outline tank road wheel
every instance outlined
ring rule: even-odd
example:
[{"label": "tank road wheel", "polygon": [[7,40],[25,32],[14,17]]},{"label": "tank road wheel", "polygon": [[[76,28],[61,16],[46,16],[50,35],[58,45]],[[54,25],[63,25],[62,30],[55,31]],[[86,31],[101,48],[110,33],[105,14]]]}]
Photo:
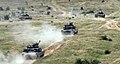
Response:
[{"label": "tank road wheel", "polygon": [[98,18],[98,16],[99,15],[95,14],[95,18]]},{"label": "tank road wheel", "polygon": [[40,52],[36,53],[37,57],[40,58],[44,56],[44,52]]},{"label": "tank road wheel", "polygon": [[105,15],[101,16],[104,18],[105,18]]},{"label": "tank road wheel", "polygon": [[77,34],[78,34],[78,29],[74,29],[72,30],[74,35]]}]

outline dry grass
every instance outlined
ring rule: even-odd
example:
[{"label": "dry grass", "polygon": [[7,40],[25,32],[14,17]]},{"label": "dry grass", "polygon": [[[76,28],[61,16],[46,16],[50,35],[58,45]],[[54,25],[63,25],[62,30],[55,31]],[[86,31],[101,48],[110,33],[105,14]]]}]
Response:
[{"label": "dry grass", "polygon": [[[120,45],[119,41],[120,37],[120,31],[118,30],[113,30],[102,28],[104,29],[100,29],[98,28],[107,22],[103,21],[90,19],[80,18],[79,17],[75,19],[72,19],[79,30],[79,34],[74,36],[75,37],[67,38],[62,42],[65,43],[60,49],[56,51],[51,55],[47,57],[42,59],[38,59],[34,64],[74,64],[74,63],[77,58],[96,59],[100,60],[102,63],[103,64],[111,64],[109,63],[116,64],[120,64],[119,60],[120,56]],[[9,50],[11,52],[15,50],[21,52],[22,52],[22,49],[26,46],[23,44],[19,44],[19,45],[15,43],[13,35],[11,35],[11,31],[10,30],[13,26],[23,24],[30,23],[28,22],[17,22],[13,23],[8,23],[6,24],[0,23],[0,51],[1,51],[5,52]],[[66,1],[67,2],[65,2],[61,0],[61,2],[57,2],[59,6],[66,8],[64,9],[68,9],[71,6],[78,8],[82,6],[86,8],[84,9],[92,9],[94,10],[99,8],[103,8],[104,11],[105,9],[106,14],[108,14],[113,13],[117,11],[119,12],[119,7],[117,7],[120,3],[117,3],[117,0],[115,0],[115,2],[112,1],[114,0],[110,0],[110,1],[105,3],[105,5],[102,4],[104,3],[99,3],[96,1],[90,2],[89,0],[85,0],[88,2],[86,2],[83,0],[82,0],[78,2],[78,0],[73,1],[70,3]],[[38,15],[39,16],[35,15],[34,20],[34,22],[30,22],[33,26],[40,27],[43,21],[56,26],[59,28],[62,28],[64,24],[68,23],[69,21],[69,20],[64,18],[64,17],[51,18],[50,16],[42,16],[40,12],[37,11]],[[38,2],[37,3],[39,2],[37,0],[33,2],[28,1],[31,3],[28,6],[24,5],[24,7],[28,7],[25,9],[30,10],[29,7],[30,6],[32,5],[36,7],[36,10],[39,10],[39,7],[43,7],[41,5],[37,4],[34,3]],[[111,42],[107,41],[99,40],[101,35],[105,35],[105,34],[112,38],[114,40]],[[112,53],[108,55],[105,55],[104,52],[107,48],[108,49],[112,51]],[[116,19],[119,20],[119,17]],[[44,4],[45,6],[48,4]],[[50,22],[53,21],[53,23]],[[120,24],[117,25],[120,26]],[[107,17],[106,19],[108,20]],[[48,3],[50,3],[49,1]],[[55,10],[54,12],[56,12]],[[119,61],[116,61],[117,60]],[[115,63],[112,63],[113,62]]]},{"label": "dry grass", "polygon": [[[59,50],[54,53],[49,57],[41,60],[41,59],[37,62],[34,64],[49,64],[47,63],[52,64],[56,64],[54,63],[61,64],[74,64],[75,60],[75,59],[79,58],[94,59],[98,59],[104,62],[101,62],[104,64],[113,62],[114,60],[120,57],[119,55],[120,53],[119,48],[120,50],[119,45],[119,35],[118,35],[120,32],[116,30],[101,29],[97,30],[96,28],[103,24],[102,20],[101,22],[97,21],[84,21],[82,22],[77,22],[75,23],[76,25],[79,29],[79,34],[74,36],[75,37],[69,38],[68,37],[69,42],[68,40],[67,43]],[[101,35],[104,35],[105,34],[112,38],[113,40],[112,42],[99,40]],[[104,52],[106,49],[113,51],[112,52],[110,55],[105,55]],[[63,41],[64,44],[67,41]],[[82,28],[83,26],[84,28],[84,29]]]}]

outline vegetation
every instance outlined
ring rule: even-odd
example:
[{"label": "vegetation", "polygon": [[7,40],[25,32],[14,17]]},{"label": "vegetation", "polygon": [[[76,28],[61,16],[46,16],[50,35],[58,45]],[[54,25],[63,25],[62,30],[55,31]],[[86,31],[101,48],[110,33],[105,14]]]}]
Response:
[{"label": "vegetation", "polygon": [[23,11],[25,11],[25,7],[19,7],[16,9]]},{"label": "vegetation", "polygon": [[0,7],[0,11],[3,11],[4,10],[3,7]]},{"label": "vegetation", "polygon": [[85,60],[79,59],[77,59],[75,63],[76,64],[100,64],[101,62],[97,60],[91,60],[83,59]]},{"label": "vegetation", "polygon": [[9,15],[5,15],[4,18],[4,20],[9,20],[10,16],[9,18]]},{"label": "vegetation", "polygon": [[[32,14],[30,15],[36,20],[30,20],[34,22],[32,23],[28,22],[23,22],[23,24],[18,22],[16,23],[0,24],[0,51],[16,51],[22,52],[22,51],[26,44],[21,45],[16,44],[16,41],[14,41],[15,36],[14,38],[12,31],[9,29],[12,29],[13,26],[26,24],[30,24],[34,26],[41,27],[42,22],[47,22],[50,24],[57,26],[57,28],[61,28],[62,29],[64,24],[66,24],[70,21],[73,21],[79,30],[79,34],[76,35],[72,37],[67,38],[66,37],[64,41],[60,42],[65,44],[60,48],[60,49],[56,51],[51,55],[47,57],[41,59],[37,59],[37,61],[33,64],[69,64],[90,63],[97,63],[99,64],[100,62],[104,64],[108,64],[113,62],[120,57],[120,43],[119,45],[120,37],[120,31],[115,29],[111,29],[101,28],[100,27],[106,23],[106,21],[114,20],[118,22],[118,27],[120,27],[120,16],[119,12],[120,12],[119,8],[120,4],[119,0],[105,0],[104,4],[100,2],[103,0],[69,0],[71,2],[68,2],[68,0],[56,0],[57,6],[51,3],[51,0],[44,0],[42,7],[40,4],[42,2],[38,0],[29,0],[29,2],[27,2],[19,7],[17,9],[21,11],[29,11],[31,14],[29,7],[34,8],[35,10],[36,15]],[[78,14],[77,18],[71,18],[67,19],[66,17],[62,16],[59,17],[59,13],[61,14],[65,11],[69,12],[72,9],[70,8],[75,8],[75,11],[79,11],[79,12],[80,13],[86,13],[89,15],[83,16],[80,14],[79,14]],[[114,19],[108,18],[110,17],[105,18],[105,20],[93,19],[95,18],[91,17],[95,15],[89,13],[94,13],[100,8],[104,10],[106,15],[112,17],[117,17]],[[45,12],[49,15],[50,14],[55,16],[51,18],[52,17],[41,15],[44,14],[44,10],[47,5],[47,4],[51,4],[51,8],[49,8],[47,9],[51,11]],[[111,37],[112,38],[109,42],[109,40],[100,40],[101,36],[102,35],[106,35]],[[17,17],[15,9],[11,7],[10,10],[11,11],[13,12],[12,15]],[[4,13],[4,9],[1,5],[0,10],[0,12],[4,14],[7,14],[6,12]],[[5,15],[2,19],[9,20],[9,15]],[[113,64],[120,64],[120,62],[118,61]],[[55,8],[53,8],[54,6],[57,11],[53,10]],[[37,14],[38,11],[42,11],[41,12]],[[82,9],[79,7],[84,7]],[[81,9],[80,12],[79,10],[79,9]],[[62,9],[63,11],[61,11]],[[30,3],[32,4],[29,4]],[[8,9],[9,11],[9,8]],[[79,58],[81,59],[78,59]],[[90,60],[91,59],[93,60]]]},{"label": "vegetation", "polygon": [[9,5],[7,8],[6,6],[6,11],[9,11],[10,9]]},{"label": "vegetation", "polygon": [[106,50],[105,49],[105,54],[110,54],[111,52],[112,51]]}]

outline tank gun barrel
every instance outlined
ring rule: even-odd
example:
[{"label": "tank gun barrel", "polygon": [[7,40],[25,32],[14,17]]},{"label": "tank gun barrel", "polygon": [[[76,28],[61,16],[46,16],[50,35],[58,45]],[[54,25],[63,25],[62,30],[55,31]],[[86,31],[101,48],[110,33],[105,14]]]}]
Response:
[{"label": "tank gun barrel", "polygon": [[36,43],[40,44],[41,40],[40,40]]},{"label": "tank gun barrel", "polygon": [[40,40],[37,42],[40,43],[42,41]]}]

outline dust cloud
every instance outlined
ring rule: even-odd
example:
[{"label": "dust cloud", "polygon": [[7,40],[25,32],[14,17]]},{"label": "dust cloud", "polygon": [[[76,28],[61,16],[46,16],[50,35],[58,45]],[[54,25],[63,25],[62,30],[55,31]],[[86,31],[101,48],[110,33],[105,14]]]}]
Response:
[{"label": "dust cloud", "polygon": [[7,54],[1,53],[0,54],[0,64],[23,64],[25,60],[25,59],[21,54],[17,53],[12,53],[5,55]]},{"label": "dust cloud", "polygon": [[15,26],[12,28],[14,39],[16,42],[16,43],[20,44],[34,42],[38,42],[36,41],[41,40],[42,43],[40,44],[49,44],[62,41],[64,39],[64,35],[61,33],[61,29],[59,29],[55,26],[54,26],[47,24],[42,24],[41,26],[37,27],[33,26],[29,24],[23,24],[25,25],[21,25]]}]

